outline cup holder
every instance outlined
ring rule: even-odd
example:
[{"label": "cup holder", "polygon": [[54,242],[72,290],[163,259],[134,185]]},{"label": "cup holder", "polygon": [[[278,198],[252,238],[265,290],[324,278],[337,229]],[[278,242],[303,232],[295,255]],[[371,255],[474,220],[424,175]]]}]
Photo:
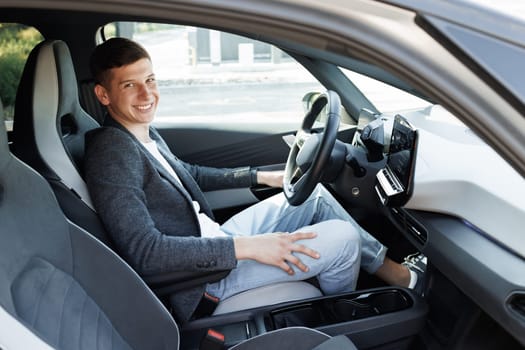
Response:
[{"label": "cup holder", "polygon": [[402,310],[411,307],[413,303],[411,298],[403,291],[398,289],[387,289],[378,291],[353,293],[340,296],[323,298],[306,303],[298,304],[288,307],[270,312],[270,319],[275,329],[293,326],[303,326],[312,328],[371,317]]},{"label": "cup holder", "polygon": [[337,317],[335,318],[342,320],[352,320],[356,319],[363,318],[380,314],[379,310],[375,307],[371,305],[367,304],[360,303],[353,300],[342,299],[335,302],[333,308],[334,313]]},{"label": "cup holder", "polygon": [[333,311],[338,321],[345,321],[354,320],[401,310],[406,308],[411,305],[407,296],[397,290],[389,290],[391,291],[377,292],[366,294],[362,294],[354,298],[343,298],[336,300],[333,304]]}]

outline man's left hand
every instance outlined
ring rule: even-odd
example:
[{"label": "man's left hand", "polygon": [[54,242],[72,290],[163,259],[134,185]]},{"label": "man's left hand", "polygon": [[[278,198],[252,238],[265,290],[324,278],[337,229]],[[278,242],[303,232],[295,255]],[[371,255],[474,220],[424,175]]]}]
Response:
[{"label": "man's left hand", "polygon": [[284,171],[278,170],[280,171],[258,171],[257,174],[257,180],[258,184],[266,185],[271,187],[275,187],[282,188],[283,186]]}]

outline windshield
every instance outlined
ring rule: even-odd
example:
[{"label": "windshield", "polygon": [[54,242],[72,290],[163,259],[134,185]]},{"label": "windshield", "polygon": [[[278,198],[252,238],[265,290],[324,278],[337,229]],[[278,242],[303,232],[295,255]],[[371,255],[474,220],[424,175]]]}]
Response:
[{"label": "windshield", "polygon": [[381,113],[389,113],[417,109],[423,109],[433,105],[432,103],[426,100],[422,99],[407,92],[377,80],[341,67],[343,72],[372,103]]}]

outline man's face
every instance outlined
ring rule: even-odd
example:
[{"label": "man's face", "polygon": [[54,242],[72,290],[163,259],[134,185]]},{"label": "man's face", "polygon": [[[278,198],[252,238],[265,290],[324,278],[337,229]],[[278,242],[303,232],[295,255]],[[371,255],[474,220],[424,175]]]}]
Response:
[{"label": "man's face", "polygon": [[108,111],[112,117],[126,127],[131,126],[137,126],[140,124],[148,125],[154,118],[159,99],[159,94],[151,62],[148,58],[143,58],[131,64],[116,68],[111,69],[109,73],[109,77],[103,85],[96,85],[95,92],[100,102],[108,108]]}]

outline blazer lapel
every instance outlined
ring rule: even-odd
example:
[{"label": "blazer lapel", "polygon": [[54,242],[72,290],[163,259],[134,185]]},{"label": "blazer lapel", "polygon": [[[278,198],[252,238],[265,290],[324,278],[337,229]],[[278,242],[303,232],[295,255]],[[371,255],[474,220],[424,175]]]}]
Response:
[{"label": "blazer lapel", "polygon": [[108,115],[107,115],[104,121],[104,126],[109,126],[118,128],[129,134],[134,142],[154,165],[158,172],[177,189],[187,200],[191,202],[194,200],[192,195],[187,188],[183,178],[191,175],[182,174],[187,172],[183,168],[182,172],[180,168],[183,167],[172,160],[173,156],[169,157],[163,147],[161,146],[162,140],[159,135],[150,128],[150,133],[154,141],[156,141],[162,155],[166,158],[168,162],[173,168],[176,174],[178,175],[181,182],[177,181],[164,167],[142,144],[138,139],[123,126]]},{"label": "blazer lapel", "polygon": [[[185,190],[188,192],[192,199],[197,201],[200,205],[203,212],[207,214],[210,218],[214,218],[212,211],[200,188],[194,179],[177,158],[173,154],[157,132],[153,129],[150,129],[150,135],[154,141],[156,141],[159,150],[161,154],[168,162],[172,167],[178,176],[183,185]],[[170,174],[170,178],[173,179],[173,178]],[[165,169],[163,169],[166,173]]]}]

